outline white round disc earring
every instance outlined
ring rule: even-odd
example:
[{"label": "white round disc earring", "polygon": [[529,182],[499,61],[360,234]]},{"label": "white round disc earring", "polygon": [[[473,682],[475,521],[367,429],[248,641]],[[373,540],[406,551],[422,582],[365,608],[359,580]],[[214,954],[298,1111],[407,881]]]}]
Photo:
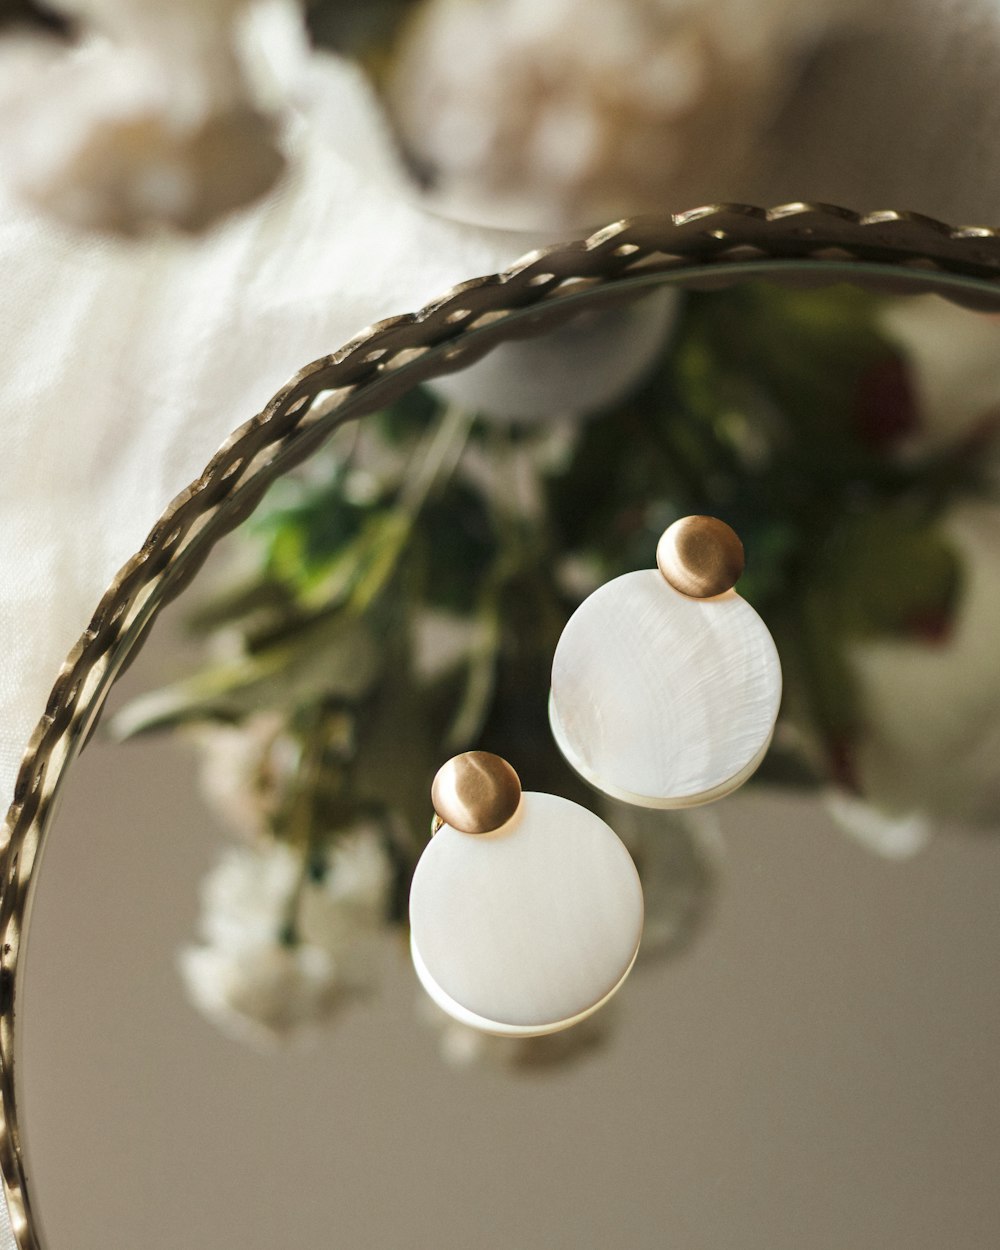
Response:
[{"label": "white round disc earring", "polygon": [[551,727],[558,746],[572,767],[593,787],[618,800],[649,808],[683,808],[722,798],[743,784],[760,765],[770,745],[781,699],[781,667],[772,637],[756,611],[732,589],[743,570],[743,546],[731,528],[713,517],[685,517],[666,529],[657,547],[657,568],[626,574],[602,586],[581,604],[568,622],[555,651],[549,706]]},{"label": "white round disc earring", "polygon": [[436,831],[415,869],[410,892],[411,954],[419,979],[433,1000],[455,1019],[486,1032],[517,1037],[538,1036],[562,1030],[586,1018],[610,999],[626,978],[637,956],[643,921],[642,891],[637,871],[623,843],[603,820],[574,802],[546,793],[522,792],[516,773],[506,761],[487,752],[470,752],[453,758],[439,770],[432,789]]}]

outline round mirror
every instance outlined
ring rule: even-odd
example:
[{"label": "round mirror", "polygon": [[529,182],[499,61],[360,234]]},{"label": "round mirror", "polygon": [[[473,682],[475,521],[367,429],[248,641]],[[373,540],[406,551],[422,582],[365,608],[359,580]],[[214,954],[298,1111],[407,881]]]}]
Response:
[{"label": "round mirror", "polygon": [[[5,879],[5,973],[18,976],[16,1038],[9,996],[3,1033],[4,1173],[19,1245],[68,1250],[103,1247],[458,1246],[574,1247],[977,1248],[987,1244],[1000,1214],[991,1162],[1000,1143],[997,1079],[1000,842],[995,839],[1000,705],[990,631],[1000,580],[993,425],[1000,398],[995,240],[889,214],[871,220],[801,208],[780,217],[740,209],[623,225],[460,290],[416,316],[385,323],[302,374],[222,451],[111,589],[60,679],[12,807]],[[528,789],[553,791],[597,810],[628,846],[643,882],[647,924],[636,968],[615,1001],[567,1032],[539,1039],[487,1037],[449,1019],[420,990],[405,941],[408,881],[431,828],[430,780],[445,757],[474,746],[504,754]],[[552,650],[574,606],[613,575],[655,565],[657,534],[684,513],[719,514],[741,534],[748,568],[738,587],[773,631],[785,676],[785,699],[770,755],[747,789],[691,812],[638,811],[590,792],[557,753],[545,718]]]}]

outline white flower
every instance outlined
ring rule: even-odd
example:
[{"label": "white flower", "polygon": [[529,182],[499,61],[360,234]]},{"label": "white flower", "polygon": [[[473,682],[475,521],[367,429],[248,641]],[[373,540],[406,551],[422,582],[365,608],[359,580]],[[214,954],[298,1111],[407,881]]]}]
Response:
[{"label": "white flower", "polygon": [[792,85],[799,54],[827,9],[806,13],[784,0],[755,5],[751,13],[727,0],[637,0],[615,3],[583,0],[429,0],[411,26],[390,79],[389,94],[396,125],[411,162],[430,181],[436,200],[461,216],[506,224],[577,228],[634,213],[695,206],[739,174]]},{"label": "white flower", "polygon": [[307,1039],[340,1003],[343,993],[333,958],[323,949],[308,945],[285,946],[275,943],[246,944],[234,949],[205,946],[186,948],[179,953],[179,969],[191,999],[204,1015],[235,1040],[261,1048]]},{"label": "white flower", "polygon": [[202,881],[201,944],[181,950],[177,964],[191,999],[203,1014],[236,1040],[263,1047],[306,1038],[338,1006],[345,994],[334,952],[308,940],[283,941],[291,904],[302,870],[300,858],[285,844],[273,843],[254,851],[245,847],[229,848]]},{"label": "white flower", "polygon": [[246,719],[238,725],[205,724],[190,731],[199,751],[199,785],[203,795],[233,833],[243,837],[259,836],[268,833],[270,820],[278,809],[285,787],[294,774],[299,761],[300,746],[287,731],[285,719],[279,712],[262,712]]},{"label": "white flower", "polygon": [[202,880],[200,892],[202,906],[200,928],[203,937],[209,944],[233,951],[246,944],[259,945],[278,940],[287,921],[289,904],[302,870],[300,857],[285,843],[270,841],[253,848],[241,846],[227,848]]},{"label": "white flower", "polygon": [[202,230],[220,216],[259,197],[273,185],[284,167],[273,116],[259,108],[259,94],[244,66],[238,47],[234,5],[93,3],[78,1],[72,11],[100,19],[111,38],[96,36],[66,47],[55,40],[6,40],[0,47],[0,152],[7,180],[24,196],[72,225],[132,234],[163,224],[193,231]]},{"label": "white flower", "polygon": [[334,840],[322,881],[309,881],[303,891],[299,913],[299,926],[302,939],[337,954],[344,977],[354,982],[362,983],[368,980],[377,951],[377,939],[384,929],[393,873],[381,836],[374,828],[360,827]]},{"label": "white flower", "polygon": [[337,838],[330,852],[321,882],[305,872],[301,856],[284,843],[270,842],[258,848],[230,847],[202,882],[201,942],[179,952],[179,970],[194,1004],[229,1034],[258,1045],[303,1039],[370,981],[376,939],[384,923],[393,873],[380,839],[375,830],[362,828]]},{"label": "white flower", "polygon": [[[932,817],[935,821],[991,825],[1000,818],[1000,666],[997,655],[997,623],[1000,619],[1000,508],[972,501],[955,507],[945,522],[945,530],[961,560],[960,597],[955,618],[946,637],[940,641],[871,641],[855,645],[850,657],[858,685],[864,720],[862,732],[853,745],[860,793],[891,820],[909,822],[916,816]],[[919,842],[919,825],[910,824],[909,842]]]}]

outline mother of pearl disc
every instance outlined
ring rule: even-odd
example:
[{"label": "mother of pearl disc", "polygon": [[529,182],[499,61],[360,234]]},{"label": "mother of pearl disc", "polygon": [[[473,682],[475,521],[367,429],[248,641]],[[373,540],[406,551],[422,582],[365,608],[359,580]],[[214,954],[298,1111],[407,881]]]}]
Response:
[{"label": "mother of pearl disc", "polygon": [[656,569],[622,575],[601,587],[579,606],[563,632],[554,656],[549,720],[558,745],[573,768],[597,789],[621,801],[652,808],[686,808],[722,797],[739,787],[758,767],[770,745],[781,697],[781,669],[774,642],[756,611],[733,591],[708,599],[691,598],[675,590]]},{"label": "mother of pearl disc", "polygon": [[612,996],[629,973],[638,951],[643,921],[642,891],[637,872],[626,847],[604,821],[580,805],[548,793],[525,792],[515,816],[495,832],[471,837],[443,824],[423,853],[413,877],[410,898],[411,950],[416,971],[425,989],[441,1008],[462,1022],[490,1033],[523,1037],[556,1032],[585,1018]]}]

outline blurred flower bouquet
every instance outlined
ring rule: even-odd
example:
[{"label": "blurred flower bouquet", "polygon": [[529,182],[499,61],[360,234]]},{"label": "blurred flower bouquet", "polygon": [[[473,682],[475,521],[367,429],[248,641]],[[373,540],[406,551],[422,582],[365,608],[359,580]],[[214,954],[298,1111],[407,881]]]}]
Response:
[{"label": "blurred flower bouquet", "polygon": [[0,9],[0,174],[23,198],[66,223],[115,233],[142,234],[165,226],[195,234],[268,193],[291,166],[289,138],[307,116],[328,142],[397,190],[457,219],[531,231],[578,232],[621,215],[692,207],[747,185],[767,134],[793,94],[819,45],[860,25],[854,0],[824,0],[805,9],[786,0],[756,0],[751,13],[731,0],[546,0],[377,0],[361,5],[339,0],[93,0],[15,0]]},{"label": "blurred flower bouquet", "polygon": [[[341,431],[304,471],[279,483],[239,536],[239,574],[217,582],[189,621],[208,657],[196,674],[127,705],[112,722],[118,737],[175,729],[197,744],[206,796],[239,839],[205,882],[201,942],[183,953],[181,968],[195,1003],[238,1036],[270,1041],[303,1033],[372,981],[372,937],[405,922],[409,874],[430,831],[429,780],[446,755],[477,746],[516,759],[525,785],[594,803],[556,752],[545,717],[551,656],[563,624],[581,597],[612,575],[650,565],[658,534],[680,514],[719,514],[741,533],[750,559],[740,589],[767,621],[781,652],[787,688],[779,733],[755,784],[809,787],[825,793],[838,820],[880,852],[899,855],[917,849],[935,820],[988,824],[1000,813],[1000,675],[992,649],[1000,594],[1000,517],[995,498],[1000,405],[999,326],[930,297],[893,302],[846,286],[807,292],[748,284],[720,295],[688,293],[644,377],[585,419],[552,403],[550,420],[498,421],[458,376]],[[646,957],[680,949],[703,915],[714,873],[712,812],[674,815],[616,809],[608,816],[633,850],[647,893]],[[515,1065],[564,1058],[599,1041],[611,1015],[563,1038],[477,1044],[443,1021],[445,1053],[465,1059],[482,1050]],[[573,325],[555,331],[559,351],[570,348]]]}]

